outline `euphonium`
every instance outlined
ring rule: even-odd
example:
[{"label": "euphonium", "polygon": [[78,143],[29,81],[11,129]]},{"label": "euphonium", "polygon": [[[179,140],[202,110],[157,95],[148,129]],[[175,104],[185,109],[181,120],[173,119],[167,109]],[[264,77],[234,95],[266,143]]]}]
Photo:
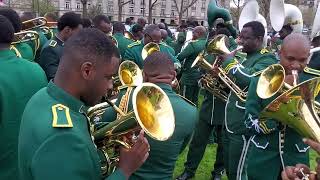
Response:
[{"label": "euphonium", "polygon": [[287,125],[295,130],[303,137],[310,138],[320,143],[320,120],[318,115],[315,109],[315,97],[318,93],[318,87],[320,84],[320,77],[316,78],[310,79],[284,92],[280,95],[267,106],[261,113],[259,119],[263,121],[268,118],[275,119],[283,124]]},{"label": "euphonium", "polygon": [[[220,55],[225,54],[229,54],[231,53],[227,47],[226,46],[226,40],[227,36],[223,35],[217,35],[214,39],[210,41],[207,48],[207,52],[210,54]],[[218,70],[219,70],[218,76],[230,90],[234,92],[237,97],[242,101],[245,101],[245,99],[247,95],[247,93],[245,92],[239,87],[230,79],[225,71],[220,67],[219,66],[216,59],[216,61],[214,64],[218,65]],[[238,50],[242,48],[240,45],[237,49]]]},{"label": "euphonium", "polygon": [[39,27],[45,26],[47,24],[47,20],[43,17],[39,17],[25,21],[22,22],[23,28],[24,31],[33,29]]},{"label": "euphonium", "polygon": [[160,51],[160,47],[157,43],[151,42],[147,44],[143,47],[141,55],[142,55],[142,59],[145,60],[147,56],[153,53],[153,52]]},{"label": "euphonium", "polygon": [[31,41],[36,41],[36,43],[39,38],[39,34],[35,31],[21,31],[19,32],[14,34],[14,41],[11,43],[12,45],[26,42]]},{"label": "euphonium", "polygon": [[[133,146],[136,139],[136,133],[142,129],[144,130],[146,134],[152,138],[160,141],[164,141],[171,137],[174,131],[175,125],[174,113],[169,98],[161,88],[154,84],[150,83],[144,83],[134,89],[132,94],[129,92],[124,96],[126,104],[131,97],[132,99],[133,110],[127,113],[122,112],[117,108],[121,115],[114,121],[93,132],[94,139],[101,156],[103,160],[101,160],[102,164],[101,167],[103,175],[107,175],[113,172],[119,161],[119,147],[131,148]],[[89,116],[90,122],[94,121],[96,117],[94,116]],[[99,111],[95,109],[91,109],[91,111]],[[100,112],[96,114],[101,114]]]}]

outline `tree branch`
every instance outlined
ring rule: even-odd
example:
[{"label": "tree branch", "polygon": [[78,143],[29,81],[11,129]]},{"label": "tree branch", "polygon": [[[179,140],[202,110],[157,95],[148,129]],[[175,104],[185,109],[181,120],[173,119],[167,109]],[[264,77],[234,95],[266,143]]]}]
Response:
[{"label": "tree branch", "polygon": [[151,5],[150,7],[153,8],[158,0],[155,0]]},{"label": "tree branch", "polygon": [[120,4],[119,2],[119,6],[123,6],[133,1],[131,0],[129,0]]},{"label": "tree branch", "polygon": [[197,2],[197,0],[192,0],[190,4],[182,10],[182,14],[183,13],[189,8]]},{"label": "tree branch", "polygon": [[177,4],[177,0],[173,0],[175,7],[178,12],[179,15],[180,11]]}]

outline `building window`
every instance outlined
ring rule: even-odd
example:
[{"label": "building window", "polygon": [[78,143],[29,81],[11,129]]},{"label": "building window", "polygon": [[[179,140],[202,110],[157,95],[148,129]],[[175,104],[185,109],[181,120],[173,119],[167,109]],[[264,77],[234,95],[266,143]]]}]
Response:
[{"label": "building window", "polygon": [[204,17],[205,15],[205,13],[203,11],[201,14],[201,17]]},{"label": "building window", "polygon": [[205,12],[207,10],[205,8],[201,8],[201,12]]},{"label": "building window", "polygon": [[81,4],[82,3],[78,2],[76,4],[76,9],[79,10],[81,9]]},{"label": "building window", "polygon": [[190,9],[195,11],[196,9],[196,5],[194,5],[191,7],[192,8]]},{"label": "building window", "polygon": [[175,10],[173,8],[171,11],[171,16],[175,16]]},{"label": "building window", "polygon": [[166,8],[166,2],[164,1],[161,2],[161,7],[164,8]]},{"label": "building window", "polygon": [[141,8],[140,11],[141,14],[144,14],[144,8]]},{"label": "building window", "polygon": [[98,6],[101,10],[102,8],[102,3],[99,3]]},{"label": "building window", "polygon": [[129,13],[134,13],[134,9],[133,8],[129,8]]},{"label": "building window", "polygon": [[195,11],[192,11],[191,14],[191,16],[195,16]]},{"label": "building window", "polygon": [[145,0],[141,0],[141,1],[140,5],[143,6],[145,5]]},{"label": "building window", "polygon": [[71,5],[70,1],[66,1],[65,4],[65,9],[71,9]]},{"label": "building window", "polygon": [[165,9],[161,9],[160,14],[160,16],[164,16],[165,14]]},{"label": "building window", "polygon": [[206,2],[202,2],[202,3],[201,7],[204,8],[206,7]]}]

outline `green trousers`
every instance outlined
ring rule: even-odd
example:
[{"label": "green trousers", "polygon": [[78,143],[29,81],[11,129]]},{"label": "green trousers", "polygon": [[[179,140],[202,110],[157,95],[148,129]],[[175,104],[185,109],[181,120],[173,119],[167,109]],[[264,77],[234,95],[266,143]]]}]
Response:
[{"label": "green trousers", "polygon": [[215,130],[216,137],[218,145],[217,149],[216,158],[213,171],[212,170],[212,175],[217,174],[218,174],[224,171],[223,158],[222,134],[222,125],[210,125],[207,121],[203,119],[199,119],[199,120],[196,126],[192,140],[190,144],[186,162],[185,165],[185,170],[189,172],[187,173],[194,174],[195,174],[197,168],[204,155],[206,147],[213,130]]},{"label": "green trousers", "polygon": [[243,135],[235,134],[231,133],[224,129],[223,134],[223,140],[224,140],[223,144],[224,150],[223,154],[224,158],[224,164],[227,174],[229,180],[247,180],[247,174],[246,170],[247,166],[246,161],[246,157],[249,152],[248,152],[251,139],[251,137],[247,137]]},{"label": "green trousers", "polygon": [[195,104],[198,105],[198,101],[199,87],[197,85],[191,86],[193,85],[186,85],[180,84],[182,85],[181,88],[181,92],[180,94],[186,98],[191,101]]}]

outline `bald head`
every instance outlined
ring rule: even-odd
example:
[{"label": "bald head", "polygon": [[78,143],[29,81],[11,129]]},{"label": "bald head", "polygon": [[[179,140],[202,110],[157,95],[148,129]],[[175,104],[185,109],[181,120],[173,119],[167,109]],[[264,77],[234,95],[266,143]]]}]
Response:
[{"label": "bald head", "polygon": [[166,30],[162,29],[160,29],[161,35],[162,40],[165,40],[168,36],[168,32]]},{"label": "bald head", "polygon": [[280,57],[280,64],[284,66],[285,69],[287,74],[290,74],[292,70],[295,70],[302,71],[305,66],[306,66],[309,55],[310,49],[310,42],[304,35],[296,33],[295,33],[288,35],[284,40],[279,53]]},{"label": "bald head", "polygon": [[197,39],[200,38],[205,37],[206,33],[206,28],[202,26],[198,26],[194,28],[193,33],[193,39]]},{"label": "bald head", "polygon": [[154,52],[145,59],[144,64],[144,68],[143,73],[144,71],[144,77],[146,82],[157,83],[164,83],[171,84],[172,80],[175,78],[176,74],[174,69],[174,65],[172,61],[169,56],[165,53],[161,52]]}]

